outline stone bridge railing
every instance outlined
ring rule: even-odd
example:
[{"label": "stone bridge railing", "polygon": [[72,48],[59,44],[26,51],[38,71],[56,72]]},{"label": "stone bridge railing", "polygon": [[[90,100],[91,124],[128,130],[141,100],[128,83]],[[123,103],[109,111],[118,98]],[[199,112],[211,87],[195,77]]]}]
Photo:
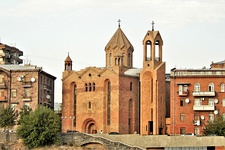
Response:
[{"label": "stone bridge railing", "polygon": [[109,139],[99,136],[95,136],[88,134],[76,132],[77,133],[62,133],[61,138],[61,142],[65,144],[71,142],[75,143],[75,145],[80,146],[82,147],[86,145],[95,143],[96,144],[100,144],[107,148],[109,150],[123,149],[124,150],[144,150],[143,148],[132,146],[126,144],[121,142],[115,141],[113,141]]}]

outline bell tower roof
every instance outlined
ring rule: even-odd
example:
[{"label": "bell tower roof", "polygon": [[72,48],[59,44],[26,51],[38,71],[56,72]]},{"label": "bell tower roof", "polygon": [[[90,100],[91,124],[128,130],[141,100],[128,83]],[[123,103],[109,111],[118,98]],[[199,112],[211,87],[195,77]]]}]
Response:
[{"label": "bell tower roof", "polygon": [[64,62],[72,62],[71,57],[70,59],[69,53],[68,55]]}]

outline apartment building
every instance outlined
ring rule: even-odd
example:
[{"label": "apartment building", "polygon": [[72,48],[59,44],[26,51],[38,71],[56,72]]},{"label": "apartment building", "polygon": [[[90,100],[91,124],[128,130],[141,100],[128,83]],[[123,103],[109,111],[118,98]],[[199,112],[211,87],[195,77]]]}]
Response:
[{"label": "apartment building", "polygon": [[8,64],[22,64],[23,62],[24,61],[20,58],[18,57],[23,56],[23,52],[21,51],[17,48],[13,46],[11,46],[4,44],[0,43],[0,63],[1,65]]},{"label": "apartment building", "polygon": [[56,78],[43,70],[41,67],[39,67],[31,65],[16,65],[10,64],[12,65],[0,65],[0,106],[4,106],[4,107],[9,105],[13,107],[16,111],[20,111],[20,107],[21,108],[25,105],[29,106],[33,110],[40,104],[42,104],[54,109],[54,82]]},{"label": "apartment building", "polygon": [[175,68],[171,70],[170,77],[170,134],[173,135],[189,133],[194,133],[197,135],[202,135],[204,127],[209,121],[213,121],[219,114],[225,116],[225,61],[220,61],[222,62],[212,63],[209,69],[204,68],[200,69],[177,69]]}]

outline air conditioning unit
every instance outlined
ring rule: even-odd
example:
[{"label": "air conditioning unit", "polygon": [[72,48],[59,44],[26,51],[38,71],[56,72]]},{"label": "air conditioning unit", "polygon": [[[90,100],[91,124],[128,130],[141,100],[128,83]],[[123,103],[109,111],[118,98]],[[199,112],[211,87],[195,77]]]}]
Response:
[{"label": "air conditioning unit", "polygon": [[200,126],[200,120],[193,120],[193,124],[199,126]]}]

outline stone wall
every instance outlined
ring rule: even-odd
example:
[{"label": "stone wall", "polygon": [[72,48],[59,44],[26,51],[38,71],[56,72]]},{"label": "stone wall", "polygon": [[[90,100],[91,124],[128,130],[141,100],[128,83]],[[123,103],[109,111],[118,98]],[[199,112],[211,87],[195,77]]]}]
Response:
[{"label": "stone wall", "polygon": [[15,132],[11,133],[12,132],[0,132],[0,142],[4,142],[2,143],[7,142],[13,142],[17,141],[17,137]]}]

